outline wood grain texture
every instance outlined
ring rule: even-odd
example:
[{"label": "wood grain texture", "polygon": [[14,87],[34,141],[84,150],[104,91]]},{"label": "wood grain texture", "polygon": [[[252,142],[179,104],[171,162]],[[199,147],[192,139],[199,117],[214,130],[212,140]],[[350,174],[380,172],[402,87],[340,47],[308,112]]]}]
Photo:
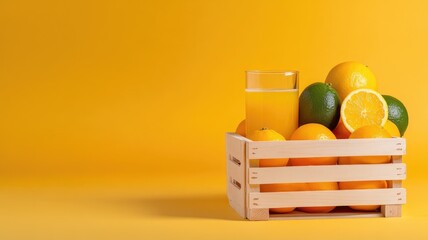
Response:
[{"label": "wood grain texture", "polygon": [[227,186],[226,184],[227,191],[227,195],[231,206],[241,217],[246,218],[246,193],[245,189],[246,185],[246,176],[245,153],[245,139],[237,134],[226,134],[226,164]]},{"label": "wood grain texture", "polygon": [[[269,218],[269,209],[267,208],[253,208],[249,205],[250,197],[250,193],[259,193],[260,191],[260,185],[256,184],[250,184],[247,178],[246,184],[246,188],[247,196],[246,200],[247,214],[247,218],[250,220],[268,220]],[[259,166],[259,162],[256,158],[256,160],[251,160],[248,158],[249,154],[248,142],[247,141],[245,145],[246,147],[246,158],[245,160],[247,168],[246,170],[247,177],[249,173],[249,170],[253,167],[257,167]]]},{"label": "wood grain texture", "polygon": [[341,206],[366,205],[404,204],[406,200],[406,190],[402,188],[388,188],[386,189],[369,189],[347,190],[336,190],[314,191],[288,192],[276,192],[254,193],[249,193],[249,206],[252,208],[269,208],[292,207]]},{"label": "wood grain texture", "polygon": [[269,209],[265,208],[260,208],[262,209],[250,209],[248,210],[248,214],[247,218],[250,220],[256,220],[258,221],[269,220]]},{"label": "wood grain texture", "polygon": [[[402,157],[406,152],[406,141],[402,138],[380,139],[352,139],[325,141],[310,140],[296,141],[272,142],[267,141],[255,142],[233,133],[226,133],[227,191],[230,204],[241,216],[252,220],[316,218],[381,217],[394,217],[401,216],[401,204],[406,203],[406,190],[402,187],[402,181],[406,176],[406,166],[402,161]],[[262,168],[258,166],[259,159],[267,158],[343,156],[369,156],[371,155],[392,155],[392,163],[388,164],[329,165],[321,166],[293,166],[269,168]],[[317,191],[289,192],[278,192],[260,193],[260,184],[273,183],[348,181],[380,180],[388,180],[388,189],[372,189]],[[381,210],[374,212],[335,212],[324,214],[302,213],[296,212],[288,214],[269,214],[269,208],[287,207],[348,206],[354,205],[382,205]]]},{"label": "wood grain texture", "polygon": [[297,166],[254,168],[250,167],[249,173],[248,175],[250,184],[287,183],[306,182],[326,182],[349,181],[374,180],[401,180],[406,178],[406,165],[403,163],[393,163],[389,164],[370,164],[348,165]]},{"label": "wood grain texture", "polygon": [[[381,210],[382,214],[386,217],[401,217],[402,213],[402,205],[398,204],[387,204],[389,205],[385,205],[381,206]],[[400,180],[392,180],[388,182],[389,187],[392,188],[401,188],[402,186],[402,181]],[[394,156],[392,157],[392,161],[394,164],[398,164],[402,163],[402,156]]]},{"label": "wood grain texture", "polygon": [[282,214],[271,214],[269,218],[269,220],[282,220],[303,219],[324,219],[347,218],[372,218],[381,217],[383,216],[381,212],[359,212],[355,211],[339,212],[333,212],[335,211],[328,213],[312,213],[298,212],[294,212]]},{"label": "wood grain texture", "polygon": [[318,140],[281,141],[269,141],[249,142],[249,159],[278,158],[290,157],[294,158],[309,157],[343,156],[367,156],[390,155],[404,155],[406,150],[406,141],[402,138],[387,138],[383,139],[380,138],[376,139],[346,139],[322,141]]}]

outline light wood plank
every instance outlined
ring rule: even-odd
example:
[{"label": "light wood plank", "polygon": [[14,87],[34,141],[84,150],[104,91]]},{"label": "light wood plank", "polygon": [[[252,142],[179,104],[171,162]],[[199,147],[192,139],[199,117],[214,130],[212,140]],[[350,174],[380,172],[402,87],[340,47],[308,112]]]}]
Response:
[{"label": "light wood plank", "polygon": [[245,163],[245,139],[241,136],[236,134],[230,133],[226,133],[226,164],[227,186],[226,184],[227,191],[227,195],[231,206],[241,217],[246,218],[246,193],[245,189],[246,185],[246,171],[247,171]]},{"label": "light wood plank", "polygon": [[254,220],[261,221],[269,220],[269,209],[263,208],[261,209],[249,209],[247,218],[250,220]]},{"label": "light wood plank", "polygon": [[[268,220],[269,218],[269,209],[267,208],[251,208],[249,204],[249,200],[251,192],[252,193],[259,193],[260,191],[260,185],[255,185],[251,184],[247,181],[246,180],[247,200],[246,198],[247,214],[247,218],[250,220]],[[246,166],[248,166],[247,171],[247,177],[248,175],[248,171],[249,171],[251,167],[258,167],[259,165],[259,161],[257,160],[250,160],[248,157],[249,152],[248,145],[248,141],[246,144]]]},{"label": "light wood plank", "polygon": [[269,218],[271,220],[283,220],[304,219],[323,219],[344,218],[370,218],[381,217],[383,216],[381,212],[362,212],[351,211],[347,212],[341,212],[319,213],[312,213],[296,212],[281,214],[271,214]]},{"label": "light wood plank", "polygon": [[[402,205],[398,204],[388,204],[390,205],[385,205],[381,206],[381,211],[385,217],[401,217],[402,213]],[[393,180],[388,182],[390,188],[401,188],[402,186],[402,181],[400,180]],[[398,164],[402,163],[402,156],[393,156],[392,158],[392,162],[396,164]]]},{"label": "light wood plank", "polygon": [[226,149],[230,155],[235,156],[240,156],[244,157],[241,159],[243,162],[245,155],[245,151],[244,146],[248,139],[238,134],[234,133],[226,133]]},{"label": "light wood plank", "polygon": [[338,190],[288,192],[281,192],[249,193],[249,206],[254,209],[261,208],[299,207],[322,206],[341,206],[364,205],[374,205],[397,204],[404,204],[406,200],[406,190],[402,188],[389,188],[385,189]]},{"label": "light wood plank", "polygon": [[402,138],[379,138],[375,139],[346,139],[322,141],[318,140],[283,141],[249,141],[249,159],[277,158],[292,157],[294,158],[307,157],[343,156],[365,156],[388,155],[404,155],[406,151],[406,141]]},{"label": "light wood plank", "polygon": [[248,175],[250,184],[286,183],[307,182],[324,182],[347,181],[378,180],[401,180],[406,178],[406,165],[403,163],[394,163],[392,164],[370,164],[348,165],[335,165],[313,166],[297,166],[275,167],[269,167],[261,168],[251,167]]}]

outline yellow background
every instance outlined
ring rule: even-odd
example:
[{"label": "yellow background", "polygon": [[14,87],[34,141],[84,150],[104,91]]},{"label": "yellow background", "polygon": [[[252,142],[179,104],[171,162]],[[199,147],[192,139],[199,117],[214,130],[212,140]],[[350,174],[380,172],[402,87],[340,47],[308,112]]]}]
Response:
[{"label": "yellow background", "polygon": [[[226,235],[258,239],[301,238],[355,239],[381,237],[427,236],[422,227],[427,225],[426,189],[428,165],[425,155],[428,115],[424,102],[427,97],[428,3],[424,1],[169,1],[155,0],[133,1],[25,1],[0,1],[0,198],[0,239],[62,239],[127,238],[163,239],[169,236],[176,239],[187,238],[223,239]],[[381,93],[395,96],[405,104],[410,114],[410,125],[405,135],[408,145],[405,160],[408,167],[408,179],[404,182],[409,194],[403,217],[396,219],[319,220],[262,222],[232,221],[240,219],[227,205],[225,194],[224,132],[233,131],[244,115],[244,71],[251,69],[297,69],[301,73],[300,83],[301,89],[313,82],[324,80],[329,70],[336,64],[349,59],[366,63],[378,78]]]}]

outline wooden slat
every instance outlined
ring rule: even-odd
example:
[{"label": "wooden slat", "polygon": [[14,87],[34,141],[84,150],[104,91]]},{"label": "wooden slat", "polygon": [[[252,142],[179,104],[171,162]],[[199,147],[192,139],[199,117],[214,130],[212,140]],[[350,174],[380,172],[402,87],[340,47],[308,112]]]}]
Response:
[{"label": "wooden slat", "polygon": [[245,150],[244,148],[245,144],[248,140],[248,139],[238,134],[234,133],[226,133],[226,149],[228,153],[229,154],[233,156],[241,156],[244,158],[241,160],[244,160],[245,154]]},{"label": "wooden slat", "polygon": [[245,138],[239,135],[231,133],[226,133],[226,156],[227,194],[229,201],[229,203],[241,217],[246,218],[246,180],[245,182],[246,177],[245,152]]},{"label": "wooden slat", "polygon": [[312,213],[298,212],[294,212],[282,214],[271,214],[269,218],[271,220],[280,220],[284,219],[288,220],[293,219],[322,219],[343,218],[370,218],[381,217],[383,216],[381,212],[358,212],[354,211],[344,212],[333,212],[335,211],[328,213]]},{"label": "wooden slat", "polygon": [[388,188],[384,189],[370,189],[348,190],[305,191],[299,192],[281,192],[249,193],[249,207],[254,209],[263,208],[299,207],[324,206],[342,206],[365,205],[405,204],[406,198],[406,190],[403,188]]},{"label": "wooden slat", "polygon": [[401,180],[406,178],[406,165],[402,163],[392,164],[369,164],[347,165],[335,165],[313,166],[292,166],[280,167],[250,168],[248,176],[250,176],[248,180],[250,184],[287,183],[306,182],[326,182],[349,181],[374,180]]},{"label": "wooden slat", "polygon": [[318,140],[282,141],[249,141],[249,159],[277,158],[292,157],[294,158],[305,157],[343,156],[366,156],[389,155],[404,155],[406,151],[406,141],[402,138],[379,138],[375,139],[346,139],[322,141]]},{"label": "wooden slat", "polygon": [[267,208],[260,208],[254,209],[256,208],[250,208],[248,211],[248,213],[247,218],[250,220],[256,220],[261,221],[268,220],[269,218],[269,209]]}]

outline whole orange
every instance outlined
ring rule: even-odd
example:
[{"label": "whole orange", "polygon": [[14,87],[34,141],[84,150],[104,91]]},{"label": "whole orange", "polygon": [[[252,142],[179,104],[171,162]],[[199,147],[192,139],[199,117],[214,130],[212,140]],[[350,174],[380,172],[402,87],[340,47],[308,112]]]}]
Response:
[{"label": "whole orange", "polygon": [[351,133],[349,131],[345,126],[343,123],[344,122],[340,119],[337,125],[333,131],[333,132],[337,139],[348,139]]},{"label": "whole orange", "polygon": [[[338,183],[336,182],[315,182],[311,183],[306,183],[307,190],[338,190],[339,188]],[[320,207],[299,207],[298,209],[305,212],[312,213],[327,213],[331,211],[336,207],[334,206],[322,206]]]},{"label": "whole orange", "polygon": [[352,61],[344,62],[337,65],[331,69],[326,78],[325,82],[331,84],[333,88],[335,88],[339,95],[341,101],[343,101],[348,94],[354,90],[363,88],[377,90],[377,82],[376,78],[371,70],[364,64],[358,62]]},{"label": "whole orange", "polygon": [[[247,137],[249,139],[255,141],[285,141],[285,139],[282,135],[275,131],[271,129],[266,128],[262,128],[262,129],[251,132]],[[289,160],[289,158],[276,158],[274,159],[260,159],[259,162],[259,166],[262,167],[271,167],[286,166]]]},{"label": "whole orange", "polygon": [[[343,182],[339,182],[339,189],[343,190],[358,189],[375,189],[386,188],[387,186],[387,182],[383,180],[378,180],[380,181],[361,181]],[[366,211],[373,211],[379,208],[381,206],[379,205],[357,205],[355,206],[348,206],[351,208],[355,210]]]},{"label": "whole orange", "polygon": [[[290,140],[335,140],[336,138],[334,134],[326,127],[320,124],[314,123],[310,123],[301,126],[292,133]],[[337,163],[337,157],[314,157],[310,158],[290,158],[290,165],[295,166],[320,165],[333,165]]]},{"label": "whole orange", "polygon": [[242,136],[246,137],[246,121],[245,119],[241,121],[237,127],[235,131],[235,133],[236,133]]},{"label": "whole orange", "polygon": [[[368,138],[391,138],[391,135],[383,128],[377,125],[369,125],[359,128],[352,133],[349,138],[351,139]],[[391,156],[351,156],[353,157],[348,157],[348,164],[376,164],[387,163],[391,161]]]},{"label": "whole orange", "polygon": [[[303,191],[307,190],[307,188],[306,183],[285,183],[281,184],[261,184],[260,187],[260,192],[280,192],[299,191]],[[271,208],[270,211],[274,213],[286,213],[291,212],[296,208],[294,207],[287,207],[283,208]]]}]

